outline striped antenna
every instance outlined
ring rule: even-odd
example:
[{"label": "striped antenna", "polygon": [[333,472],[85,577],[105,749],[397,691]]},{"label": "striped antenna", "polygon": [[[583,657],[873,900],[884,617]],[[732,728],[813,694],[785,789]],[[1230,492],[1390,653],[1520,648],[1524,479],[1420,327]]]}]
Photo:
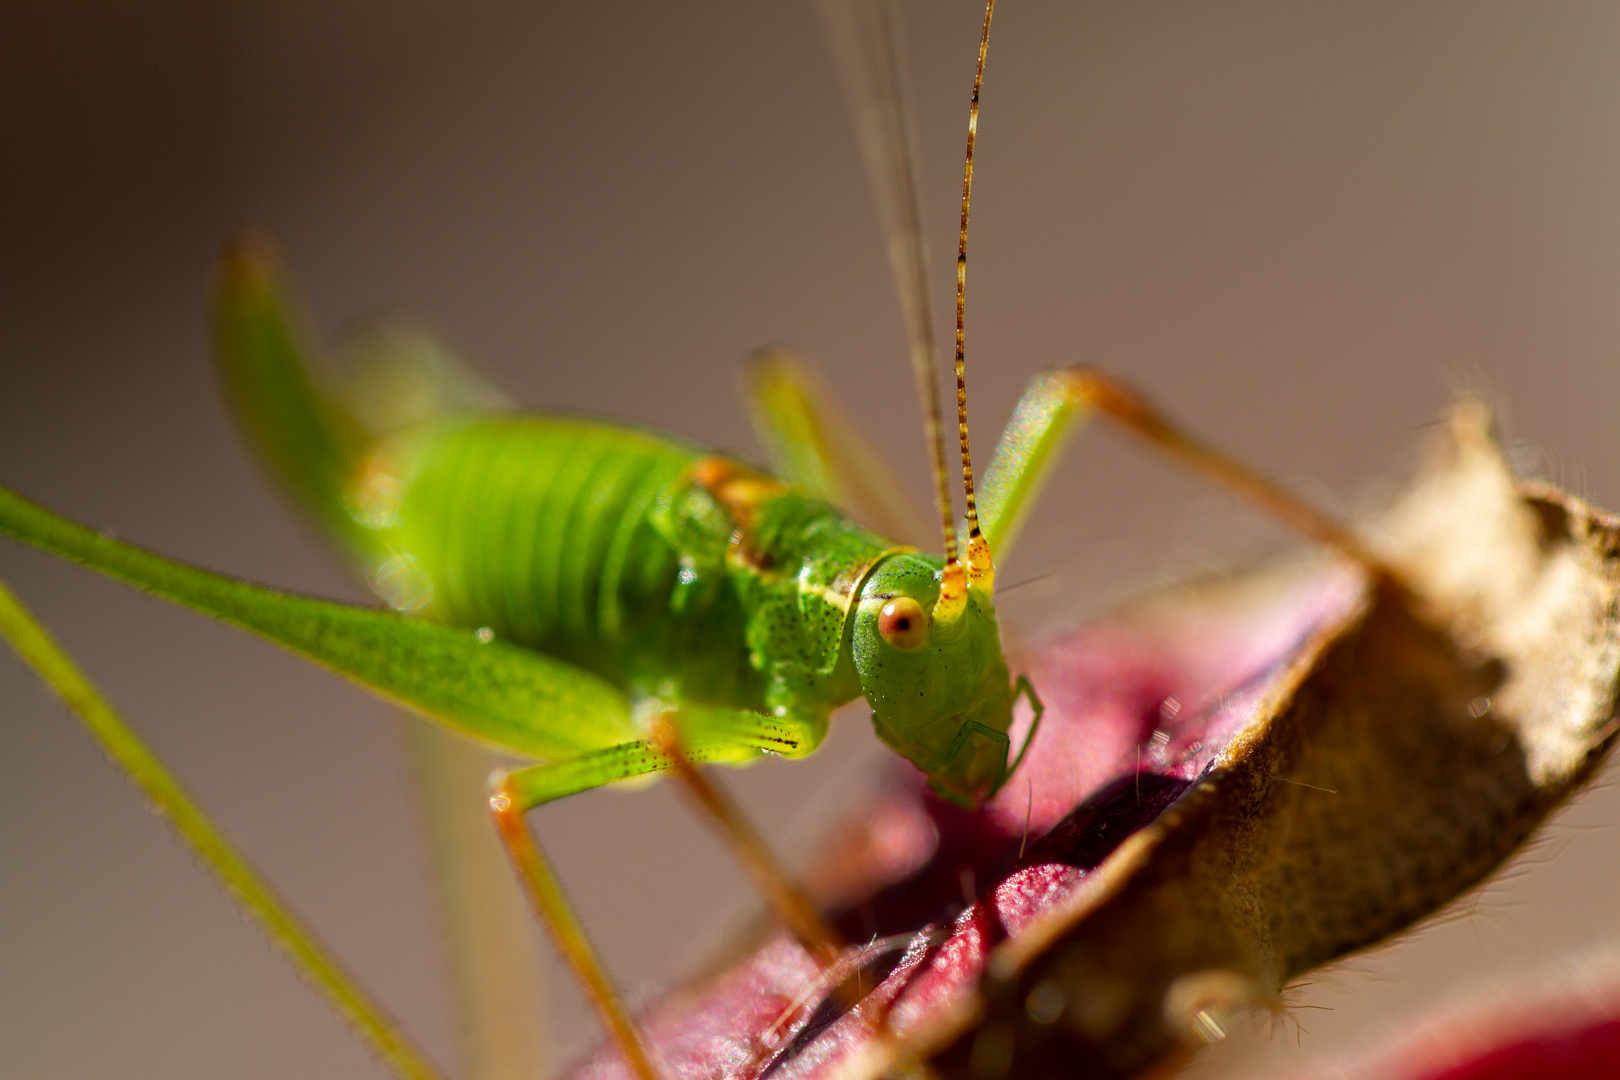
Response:
[{"label": "striped antenna", "polygon": [[[993,591],[994,575],[992,552],[979,527],[970,448],[965,379],[965,302],[968,226],[979,103],[995,0],[987,0],[971,103],[966,147],[956,275],[957,281],[955,357],[958,432],[968,530],[968,549],[965,569],[956,567],[953,559],[947,563],[940,601],[935,610],[935,618],[941,618],[940,609],[945,608],[944,620],[949,621],[959,616],[966,604],[966,585],[972,585],[988,594]],[[947,550],[954,555],[954,544]]]},{"label": "striped antenna", "polygon": [[935,622],[952,623],[965,613],[969,583],[989,592],[993,579],[989,547],[979,531],[967,438],[963,338],[966,224],[973,142],[993,0],[987,8],[974,85],[958,264],[957,345],[956,353],[958,422],[969,529],[968,557],[965,566],[959,557],[938,388],[937,361],[913,162],[915,137],[906,105],[897,13],[893,4],[866,0],[819,0],[817,7],[841,83],[855,122],[856,132],[884,230],[911,349],[911,357],[932,460],[945,557],[940,596],[933,613]]}]

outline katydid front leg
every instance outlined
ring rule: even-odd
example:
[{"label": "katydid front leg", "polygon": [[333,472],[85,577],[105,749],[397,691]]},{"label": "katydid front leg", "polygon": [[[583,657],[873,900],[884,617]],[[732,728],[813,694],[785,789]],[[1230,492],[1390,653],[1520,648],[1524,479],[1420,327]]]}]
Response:
[{"label": "katydid front leg", "polygon": [[1332,547],[1376,573],[1388,576],[1387,570],[1344,523],[1306,503],[1254,469],[1214,449],[1170,421],[1132,387],[1090,366],[1078,365],[1039,374],[1019,402],[991,460],[979,499],[981,529],[1000,559],[1005,557],[1058,457],[1088,408],[1104,413],[1185,466],[1237,494],[1311,538]]},{"label": "katydid front leg", "polygon": [[[744,817],[693,767],[700,763],[743,763],[768,753],[798,757],[816,748],[825,733],[825,721],[797,721],[745,711],[699,707],[660,709],[649,717],[650,737],[591,751],[574,758],[527,767],[493,777],[490,807],[497,829],[535,909],[637,1075],[649,1080],[656,1076],[627,1013],[544,852],[525,823],[525,813],[541,805],[608,784],[661,771],[672,771],[682,780],[781,918],[817,953],[829,960],[839,948],[836,936],[797,889]],[[590,726],[591,717],[570,717],[569,727]]]},{"label": "katydid front leg", "polygon": [[804,756],[818,747],[826,732],[825,719],[775,717],[749,711],[697,705],[659,706],[645,711],[649,736],[570,758],[527,767],[493,778],[491,806],[497,818],[526,812],[547,803],[605,785],[661,771],[670,771],[688,787],[698,804],[784,922],[816,952],[830,957],[842,944],[790,880],[745,818],[715,787],[697,773],[695,766],[708,763],[742,764],[768,754],[789,757]]}]

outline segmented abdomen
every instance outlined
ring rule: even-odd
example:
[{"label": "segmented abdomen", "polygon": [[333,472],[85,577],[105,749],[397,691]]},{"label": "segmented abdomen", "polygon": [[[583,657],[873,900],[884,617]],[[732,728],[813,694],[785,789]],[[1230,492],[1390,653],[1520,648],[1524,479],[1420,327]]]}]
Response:
[{"label": "segmented abdomen", "polygon": [[[682,571],[682,556],[654,522],[661,500],[667,500],[700,451],[645,431],[584,419],[534,416],[446,423],[427,435],[389,533],[389,548],[405,553],[430,586],[433,613],[459,624],[492,629],[498,635],[563,658],[630,687],[656,693],[646,682],[679,675],[692,656],[702,657],[670,618],[669,607]],[[708,651],[740,652],[741,632],[709,627],[735,643],[707,642]]]}]

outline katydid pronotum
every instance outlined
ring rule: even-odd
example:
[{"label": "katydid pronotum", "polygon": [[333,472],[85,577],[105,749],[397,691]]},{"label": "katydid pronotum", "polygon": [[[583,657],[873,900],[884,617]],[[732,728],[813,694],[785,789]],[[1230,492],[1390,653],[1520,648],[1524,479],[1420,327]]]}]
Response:
[{"label": "katydid pronotum", "polygon": [[[907,421],[909,424],[909,406],[905,406],[907,410],[902,418],[903,419]],[[292,249],[294,250],[295,262],[301,261],[297,258],[298,253],[296,248]],[[985,280],[985,276],[981,273],[980,281],[981,280]],[[901,405],[905,405],[905,404],[902,400]],[[992,75],[992,79],[996,78],[994,77],[996,76]],[[992,158],[990,159],[986,159],[989,160],[995,160]],[[627,301],[627,303],[628,303],[632,301]],[[994,91],[992,91],[993,95]],[[327,305],[322,305],[325,306]]]}]

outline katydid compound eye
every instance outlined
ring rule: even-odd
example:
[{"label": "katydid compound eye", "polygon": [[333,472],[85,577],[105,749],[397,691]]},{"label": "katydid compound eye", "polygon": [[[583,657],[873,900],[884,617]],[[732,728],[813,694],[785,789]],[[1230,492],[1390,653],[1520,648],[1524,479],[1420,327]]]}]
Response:
[{"label": "katydid compound eye", "polygon": [[928,635],[928,618],[921,605],[914,599],[902,596],[892,600],[883,607],[878,617],[878,629],[886,643],[898,649],[910,651],[925,645]]}]

